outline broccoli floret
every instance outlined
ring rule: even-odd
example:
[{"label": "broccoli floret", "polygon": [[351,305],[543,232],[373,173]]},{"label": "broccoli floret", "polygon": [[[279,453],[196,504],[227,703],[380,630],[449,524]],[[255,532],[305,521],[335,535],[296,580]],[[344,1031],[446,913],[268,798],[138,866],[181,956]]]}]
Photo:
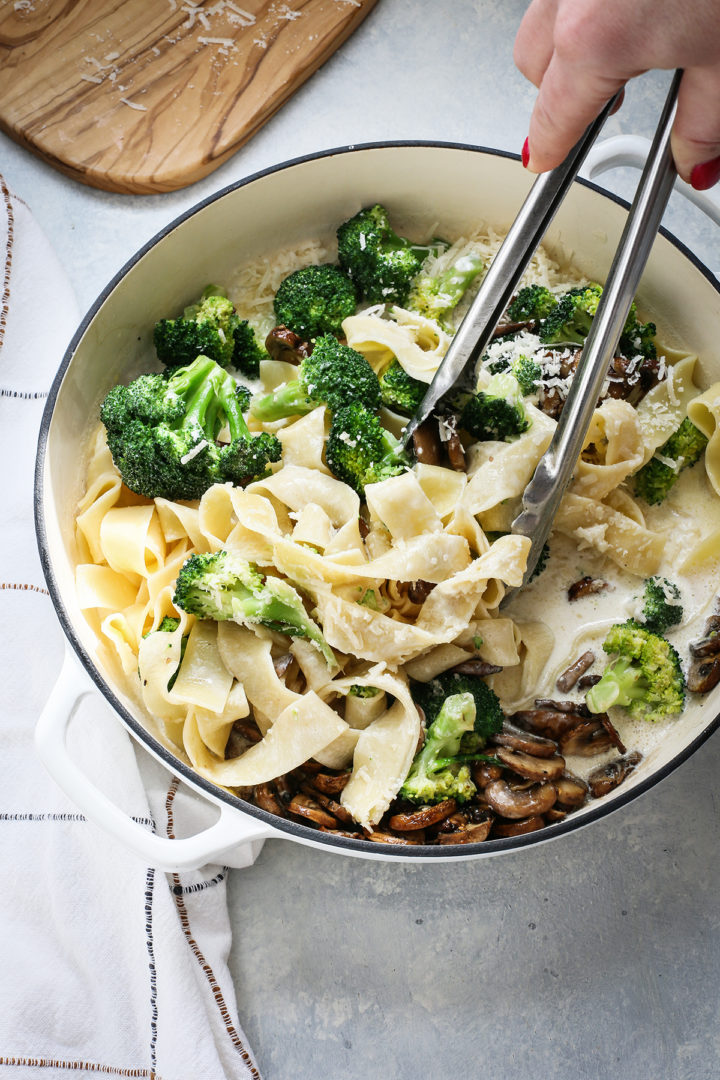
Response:
[{"label": "broccoli floret", "polygon": [[[179,619],[169,616],[165,616],[161,621],[154,631],[149,631],[143,635],[144,639],[152,633],[162,632],[165,633],[172,633],[179,627],[180,623]],[[185,634],[181,639],[180,654],[180,659],[177,668],[168,681],[167,686],[168,691],[172,689],[179,673],[185,654],[189,635]]]},{"label": "broccoli floret", "polygon": [[537,562],[535,568],[530,576],[529,581],[535,580],[545,569],[550,555],[550,550],[549,545],[546,541],[542,548]]},{"label": "broccoli floret", "polygon": [[549,344],[583,344],[591,326],[602,292],[602,286],[594,283],[589,285],[572,289],[565,293],[543,321],[539,335],[541,342]]},{"label": "broccoli floret", "polygon": [[237,321],[233,334],[234,346],[232,356],[232,363],[242,374],[249,378],[257,378],[259,374],[259,368],[261,360],[268,359],[268,355],[266,351],[257,340],[254,330],[248,321],[243,319]]},{"label": "broccoli floret", "polygon": [[633,476],[633,484],[635,493],[651,505],[661,503],[666,497],[682,471],[696,464],[704,452],[708,441],[707,437],[686,417],[678,428],[647,463]]},{"label": "broccoli floret", "polygon": [[335,665],[335,657],[320,629],[307,614],[300,595],[288,582],[276,577],[263,577],[257,567],[231,552],[221,550],[211,554],[194,554],[184,564],[177,578],[173,602],[176,606],[201,619],[230,620],[243,625],[261,625],[277,632],[306,639],[320,651],[329,667]]},{"label": "broccoli floret", "polygon": [[[214,483],[232,482],[236,484],[265,475],[270,463],[280,460],[281,444],[275,436],[267,434],[251,435],[242,414],[248,403],[248,392],[210,358],[201,355],[188,366],[163,373],[142,375],[127,386],[116,386],[108,394],[101,405],[100,416],[107,430],[107,440],[114,462],[128,488],[149,498],[198,499]],[[229,429],[231,442],[222,446],[215,441],[225,424]]]},{"label": "broccoli floret", "polygon": [[665,638],[631,620],[612,627],[603,644],[603,650],[616,657],[608,664],[600,680],[586,694],[586,704],[592,713],[602,713],[612,706],[622,706],[632,713],[652,722],[682,712],[685,698],[685,682],[677,652]]},{"label": "broccoli floret", "polygon": [[421,804],[433,804],[452,797],[460,803],[466,802],[474,796],[477,790],[471,778],[468,765],[464,763],[466,755],[461,753],[463,740],[468,733],[472,733],[475,721],[475,703],[471,693],[460,693],[447,698],[434,721],[428,725],[425,743],[414,759],[407,777],[399,792],[400,797]]},{"label": "broccoli floret", "polygon": [[542,376],[541,366],[526,355],[521,355],[511,366],[510,371],[519,384],[521,391],[524,396],[530,395],[534,393]]},{"label": "broccoli floret", "polygon": [[[543,321],[539,333],[540,340],[547,344],[583,344],[592,324],[603,290],[602,286],[596,283],[572,289],[565,293]],[[621,353],[630,356],[641,355],[646,358],[656,357],[655,337],[656,327],[652,322],[644,324],[638,321],[636,305],[633,301],[624,326],[619,345]]]},{"label": "broccoli floret", "polygon": [[311,355],[302,360],[298,369],[298,377],[282,385],[270,394],[254,399],[251,406],[252,415],[263,422],[270,422],[294,415],[304,415],[323,403],[333,411],[351,402],[359,402],[369,409],[377,409],[382,398],[378,379],[364,355],[346,345],[341,345],[333,335],[325,335],[316,341]]},{"label": "broccoli floret", "polygon": [[431,254],[437,254],[440,249],[439,245],[415,245],[395,233],[390,224],[387,209],[378,204],[362,210],[340,226],[337,232],[339,262],[356,286],[363,298],[372,303],[392,303],[404,305],[413,280],[419,272],[424,261]]},{"label": "broccoli floret", "polygon": [[492,375],[485,389],[470,397],[464,404],[460,417],[460,425],[471,435],[478,440],[506,440],[527,430],[530,425],[523,402],[521,390],[518,381],[512,376],[506,373]]},{"label": "broccoli floret", "polygon": [[414,378],[407,373],[397,359],[393,359],[389,366],[380,378],[380,386],[383,406],[411,417],[419,407],[428,389],[428,385]]},{"label": "broccoli floret", "polygon": [[353,403],[334,412],[325,450],[327,465],[335,476],[352,487],[362,496],[366,485],[384,480],[403,472],[410,467],[412,463],[399,442],[382,425],[376,416],[359,403]]},{"label": "broccoli floret", "polygon": [[206,288],[197,302],[187,307],[178,319],[163,319],[156,323],[154,330],[154,342],[158,358],[167,367],[178,367],[187,365],[200,355],[208,356],[221,366],[226,367],[233,361],[234,343],[234,334],[239,320],[232,303],[219,287],[210,285]]},{"label": "broccoli floret", "polygon": [[639,599],[638,610],[635,616],[636,620],[647,629],[659,634],[664,634],[670,628],[681,622],[683,617],[683,608],[681,603],[676,603],[681,597],[680,591],[676,585],[663,577],[655,576],[645,580],[642,595]]},{"label": "broccoli floret", "polygon": [[468,288],[484,268],[484,262],[479,255],[471,253],[462,256],[451,266],[436,276],[420,273],[413,282],[406,303],[407,307],[418,312],[424,316],[445,324],[447,317],[460,301]]},{"label": "broccoli floret", "polygon": [[444,672],[428,683],[413,682],[411,688],[413,699],[423,710],[428,726],[432,723],[438,715],[446,698],[460,694],[472,694],[476,710],[473,736],[465,741],[463,748],[471,749],[468,743],[474,743],[474,750],[483,746],[488,738],[502,729],[504,717],[499,700],[493,690],[480,677],[449,672]]},{"label": "broccoli floret", "polygon": [[350,687],[349,694],[352,696],[365,699],[374,697],[381,692],[377,687],[364,685],[354,684]]},{"label": "broccoli floret", "polygon": [[535,284],[522,288],[507,309],[507,315],[509,319],[516,322],[537,321],[546,318],[557,305],[557,298],[544,286]]},{"label": "broccoli floret", "polygon": [[274,310],[279,323],[284,325],[305,340],[310,340],[325,334],[342,335],[342,320],[355,313],[357,302],[355,286],[346,274],[336,266],[326,264],[306,266],[293,272],[281,282],[274,299]]}]

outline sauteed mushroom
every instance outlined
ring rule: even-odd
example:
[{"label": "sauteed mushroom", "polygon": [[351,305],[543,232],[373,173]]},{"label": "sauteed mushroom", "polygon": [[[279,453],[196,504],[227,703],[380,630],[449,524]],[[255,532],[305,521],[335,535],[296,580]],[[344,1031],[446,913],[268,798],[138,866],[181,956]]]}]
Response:
[{"label": "sauteed mushroom", "polygon": [[506,779],[500,779],[490,783],[485,789],[484,794],[488,804],[500,816],[514,820],[543,814],[555,803],[557,795],[553,784],[546,782],[540,782],[514,789]]},{"label": "sauteed mushroom", "polygon": [[535,781],[542,781],[555,779],[563,773],[565,766],[564,758],[558,755],[551,757],[541,757],[504,747],[499,747],[496,752],[497,758],[519,775],[527,779]]},{"label": "sauteed mushroom", "polygon": [[431,417],[419,426],[413,433],[413,449],[417,461],[425,464],[438,465],[442,464],[442,446],[438,429],[438,422],[436,418]]},{"label": "sauteed mushroom", "polygon": [[593,797],[600,798],[619,785],[643,758],[641,753],[634,751],[624,757],[619,758],[600,766],[591,772],[588,778],[588,783]]},{"label": "sauteed mushroom", "polygon": [[601,579],[597,579],[587,575],[570,585],[567,591],[568,600],[572,602],[589,595],[597,594],[609,588],[609,584],[605,581]]},{"label": "sauteed mushroom", "polygon": [[546,822],[544,817],[540,815],[533,815],[531,817],[516,821],[507,821],[495,820],[493,827],[493,838],[506,838],[527,833],[541,829],[545,826]]},{"label": "sauteed mushroom", "polygon": [[433,805],[419,808],[409,811],[394,814],[389,820],[390,829],[403,832],[426,828],[438,823],[455,812],[457,804],[453,798]]},{"label": "sauteed mushroom", "polygon": [[566,693],[572,689],[576,684],[581,676],[590,668],[595,661],[595,654],[589,649],[579,657],[560,675],[556,681],[557,688],[561,693]]},{"label": "sauteed mushroom", "polygon": [[544,737],[556,740],[580,723],[584,718],[580,712],[568,711],[555,707],[543,707],[530,710],[522,710],[515,713],[512,718],[519,726]]},{"label": "sauteed mushroom", "polygon": [[294,364],[298,364],[312,352],[312,344],[305,341],[283,324],[273,328],[267,336],[265,342],[265,348],[272,359],[279,360]]},{"label": "sauteed mushroom", "polygon": [[512,749],[536,756],[548,758],[557,753],[557,745],[554,740],[533,734],[518,727],[506,720],[501,731],[493,736],[490,741],[493,745],[509,747]]},{"label": "sauteed mushroom", "polygon": [[569,773],[564,774],[553,782],[557,795],[557,806],[566,810],[571,810],[580,807],[586,800],[589,788],[585,781]]},{"label": "sauteed mushroom", "polygon": [[602,718],[600,716],[584,720],[579,724],[562,735],[559,740],[561,751],[566,755],[575,755],[584,757],[595,756],[608,750],[615,744],[613,738],[607,729]]},{"label": "sauteed mushroom", "polygon": [[478,676],[482,677],[499,672],[503,670],[501,666],[489,663],[479,658],[472,658],[457,665],[451,669],[452,673]]}]

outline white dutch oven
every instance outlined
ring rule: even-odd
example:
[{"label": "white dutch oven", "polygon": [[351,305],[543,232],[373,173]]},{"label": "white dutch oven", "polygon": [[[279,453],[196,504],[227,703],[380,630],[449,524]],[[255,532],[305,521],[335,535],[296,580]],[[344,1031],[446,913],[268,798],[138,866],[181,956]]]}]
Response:
[{"label": "white dutch oven", "polygon": [[[74,510],[81,492],[86,438],[97,421],[99,403],[111,386],[152,366],[151,330],[156,320],[190,302],[209,281],[227,281],[238,264],[265,252],[328,232],[364,205],[381,201],[403,228],[430,229],[439,222],[445,235],[456,235],[483,222],[502,228],[510,225],[531,183],[516,157],[474,147],[430,144],[386,144],[343,149],[295,161],[252,177],[213,196],[161,232],[137,254],[103,292],[79,328],[55,380],[44,415],[36,469],[36,519],[39,547],[50,592],[70,646],[62,674],[37,726],[37,747],[50,772],[87,816],[107,829],[149,862],[168,869],[194,868],[210,860],[237,861],[240,846],[274,836],[349,855],[406,861],[461,860],[510,851],[563,835],[624,805],[660,780],[698,748],[720,722],[720,686],[707,698],[690,705],[661,744],[618,789],[540,832],[478,844],[396,848],[319,833],[304,825],[275,817],[203,781],[175,752],[156,725],[95,658],[95,640],[77,604],[74,583]],[[73,763],[66,746],[67,730],[79,700],[98,688],[134,737],[152,754],[221,812],[213,825],[196,836],[175,841],[152,835],[113,806]],[[658,237],[639,291],[641,310],[654,318],[665,341],[684,345],[700,356],[699,377],[703,387],[720,378],[720,284],[668,233]],[[604,280],[624,224],[626,205],[586,182],[577,182],[561,208],[546,240],[557,255],[568,256],[588,277]],[[593,152],[592,172],[638,157],[638,144],[619,146],[610,139]],[[717,222],[720,212],[710,200],[695,195]]]}]

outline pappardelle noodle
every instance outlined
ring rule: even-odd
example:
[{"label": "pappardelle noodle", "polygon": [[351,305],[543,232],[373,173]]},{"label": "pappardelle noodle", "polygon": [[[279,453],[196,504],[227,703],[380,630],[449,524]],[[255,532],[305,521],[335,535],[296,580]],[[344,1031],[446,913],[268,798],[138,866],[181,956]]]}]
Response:
[{"label": "pappardelle noodle", "polygon": [[[506,837],[546,827],[622,782],[640,761],[648,730],[661,737],[694,694],[707,692],[720,678],[720,619],[708,596],[708,580],[717,583],[720,540],[720,384],[697,386],[695,357],[664,347],[633,305],[572,481],[532,584],[500,612],[504,591],[522,582],[530,541],[509,531],[524,488],[549,444],[602,289],[539,250],[476,370],[476,385],[460,390],[422,427],[410,455],[398,438],[429,384],[501,240],[491,229],[459,238],[403,236],[378,204],[339,224],[336,243],[316,241],[243,265],[233,281],[207,287],[185,310],[170,312],[154,325],[155,360],[146,374],[111,390],[102,403],[77,516],[79,602],[97,635],[99,653],[157,724],[164,738],[203,777],[267,810],[323,831],[390,844],[452,844]],[[688,525],[681,544],[676,537],[680,519]]]}]

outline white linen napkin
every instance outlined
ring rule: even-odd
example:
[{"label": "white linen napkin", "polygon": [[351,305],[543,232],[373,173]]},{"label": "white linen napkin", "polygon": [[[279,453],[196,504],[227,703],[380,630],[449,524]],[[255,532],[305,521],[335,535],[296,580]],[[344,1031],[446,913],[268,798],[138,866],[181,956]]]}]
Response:
[{"label": "white linen napkin", "polygon": [[[231,935],[226,899],[227,867],[207,866],[201,871],[167,875],[143,864],[86,820],[53,782],[37,758],[32,743],[34,724],[60,670],[64,639],[46,589],[36,548],[33,523],[33,471],[38,429],[49,386],[79,317],[66,274],[25,204],[10,193],[0,175],[0,441],[3,495],[0,534],[0,674],[3,737],[0,758],[0,864],[3,870],[0,894],[0,1077],[60,1079],[77,1072],[158,1080],[259,1080],[260,1075],[237,1018],[235,995],[227,964]],[[178,781],[139,750],[100,696],[95,695],[83,706],[81,764],[126,812],[165,835],[186,826],[194,800],[177,795]]]}]

